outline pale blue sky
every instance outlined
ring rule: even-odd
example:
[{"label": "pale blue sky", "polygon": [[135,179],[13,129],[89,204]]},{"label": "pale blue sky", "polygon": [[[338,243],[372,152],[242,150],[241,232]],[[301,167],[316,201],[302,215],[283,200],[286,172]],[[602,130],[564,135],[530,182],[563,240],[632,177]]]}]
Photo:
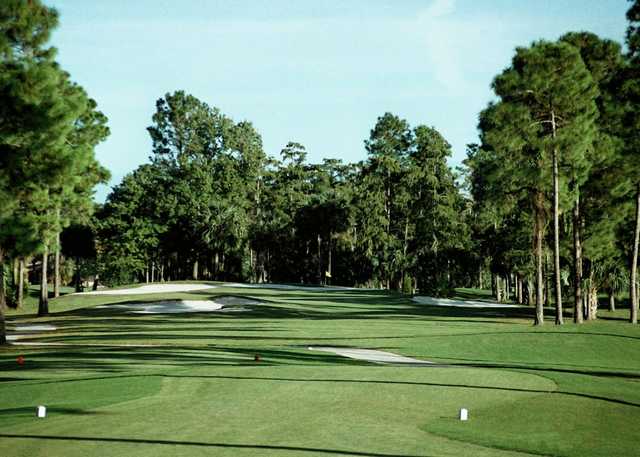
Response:
[{"label": "pale blue sky", "polygon": [[[173,90],[184,89],[238,121],[250,120],[262,135],[267,154],[276,155],[289,140],[305,144],[312,162],[334,157],[353,163],[366,157],[363,143],[378,116],[389,110],[415,125],[422,123],[436,127],[453,146],[452,165],[458,165],[465,155],[465,144],[476,141],[477,114],[492,97],[490,86],[493,77],[509,64],[514,48],[541,38],[555,39],[567,31],[587,30],[621,42],[625,36],[627,0],[204,0],[44,0],[60,12],[60,25],[52,38],[59,51],[58,60],[91,95],[108,118],[112,136],[97,148],[98,160],[112,171],[112,186],[124,175],[148,160],[151,145],[145,128],[150,125],[156,99]],[[96,200],[103,201],[109,189],[103,186],[97,191]]]}]

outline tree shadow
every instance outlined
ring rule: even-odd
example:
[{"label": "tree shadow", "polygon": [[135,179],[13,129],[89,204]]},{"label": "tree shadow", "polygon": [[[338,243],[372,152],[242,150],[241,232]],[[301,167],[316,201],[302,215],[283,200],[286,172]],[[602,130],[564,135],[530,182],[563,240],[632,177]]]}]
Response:
[{"label": "tree shadow", "polygon": [[269,451],[287,451],[291,452],[316,453],[336,455],[380,457],[430,457],[425,455],[394,454],[333,449],[278,445],[254,444],[239,444],[208,442],[150,439],[123,438],[107,437],[90,437],[68,436],[38,435],[12,434],[0,433],[0,437],[19,439],[50,440],[56,441],[87,442],[96,443],[94,442],[137,444],[144,444],[180,446],[220,448],[239,449],[247,449]]}]

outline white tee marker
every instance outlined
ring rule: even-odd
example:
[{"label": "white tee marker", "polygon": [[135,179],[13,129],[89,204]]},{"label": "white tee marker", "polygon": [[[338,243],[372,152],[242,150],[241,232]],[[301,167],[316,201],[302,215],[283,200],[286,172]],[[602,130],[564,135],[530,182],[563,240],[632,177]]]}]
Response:
[{"label": "white tee marker", "polygon": [[467,421],[468,419],[468,410],[465,408],[461,408],[459,414],[459,419],[462,421]]},{"label": "white tee marker", "polygon": [[36,410],[37,416],[39,418],[45,418],[46,416],[46,407],[44,406],[38,406]]}]

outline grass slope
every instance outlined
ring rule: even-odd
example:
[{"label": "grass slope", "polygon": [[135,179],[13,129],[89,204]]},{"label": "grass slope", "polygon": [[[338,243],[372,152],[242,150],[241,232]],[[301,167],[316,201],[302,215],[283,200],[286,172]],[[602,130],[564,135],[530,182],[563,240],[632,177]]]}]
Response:
[{"label": "grass slope", "polygon": [[[128,296],[64,296],[51,301],[52,316],[36,319],[30,306],[11,314],[9,326],[33,322],[54,324],[59,330],[36,335],[29,341],[66,344],[62,346],[9,346],[0,350],[0,456],[162,455],[281,456],[504,456],[527,455],[588,456],[638,455],[640,412],[640,330],[624,322],[622,315],[602,313],[604,319],[579,326],[533,328],[531,309],[494,309],[442,308],[413,303],[403,296],[374,291],[308,291],[220,287],[188,293]],[[223,295],[241,295],[263,300],[246,312],[152,315],[138,315],[94,305],[173,298],[208,299]],[[332,345],[378,349],[446,364],[434,367],[381,366],[305,349],[310,345]],[[36,404],[47,404],[51,415],[42,421],[33,416]],[[455,419],[460,406],[470,409],[470,421],[463,423]],[[17,365],[16,356],[25,356],[25,365]],[[473,299],[473,290],[460,292]]]}]

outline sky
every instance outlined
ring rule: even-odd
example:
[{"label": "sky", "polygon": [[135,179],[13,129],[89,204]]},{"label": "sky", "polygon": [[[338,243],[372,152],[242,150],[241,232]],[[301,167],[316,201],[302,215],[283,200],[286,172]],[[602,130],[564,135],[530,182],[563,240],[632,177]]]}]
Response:
[{"label": "sky", "polygon": [[52,37],[52,44],[58,48],[58,61],[88,92],[108,118],[112,135],[95,149],[99,161],[113,173],[110,184],[97,189],[96,200],[101,202],[122,177],[150,159],[151,143],[147,131],[158,98],[177,90],[185,90],[237,121],[250,120],[261,134],[266,153],[276,156],[289,140],[305,144],[310,162],[321,162],[323,158],[336,158],[352,163],[366,158],[364,143],[379,116],[389,111],[407,120],[413,126],[424,124],[437,128],[452,145],[451,166],[458,166],[465,157],[467,143],[477,142],[477,115],[493,97],[490,81],[508,65],[517,46],[527,46],[537,39],[555,40],[568,31],[588,31],[623,43],[628,0],[137,0],[43,0],[60,12],[60,23]]}]

